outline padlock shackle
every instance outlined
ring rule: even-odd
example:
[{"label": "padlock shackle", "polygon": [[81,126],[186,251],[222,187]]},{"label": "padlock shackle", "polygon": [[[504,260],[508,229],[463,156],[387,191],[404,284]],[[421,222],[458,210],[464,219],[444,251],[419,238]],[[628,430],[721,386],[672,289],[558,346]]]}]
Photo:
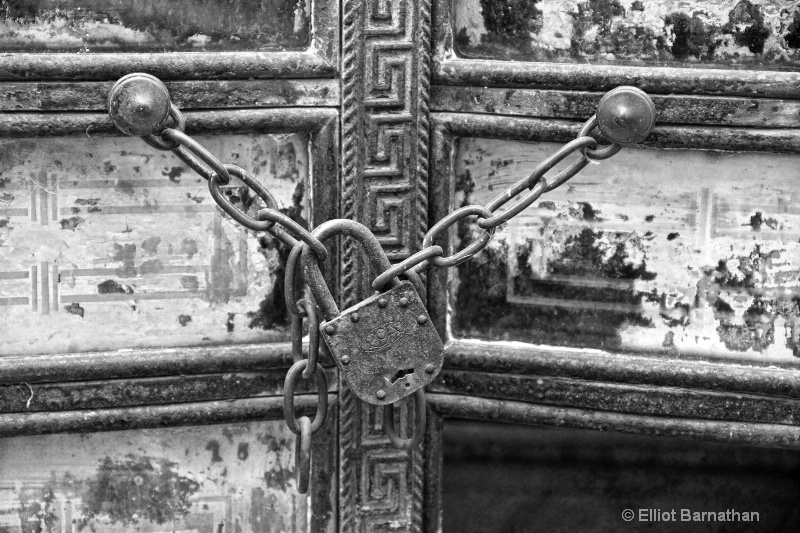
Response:
[{"label": "padlock shackle", "polygon": [[[383,272],[391,268],[391,264],[378,239],[366,226],[355,221],[347,219],[335,219],[323,223],[312,231],[312,235],[321,241],[337,235],[343,235],[353,239],[361,244],[369,259],[373,268],[378,272]],[[304,244],[301,259],[304,271],[306,283],[314,296],[325,320],[328,321],[340,315],[340,311],[326,283],[319,265],[318,259],[308,246]],[[396,286],[399,282],[396,277],[389,282],[389,286]]]}]

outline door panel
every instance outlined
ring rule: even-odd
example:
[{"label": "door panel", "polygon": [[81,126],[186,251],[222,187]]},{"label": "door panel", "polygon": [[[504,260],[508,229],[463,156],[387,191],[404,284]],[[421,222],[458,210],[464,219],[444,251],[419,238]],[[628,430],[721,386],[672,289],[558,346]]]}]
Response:
[{"label": "door panel", "polygon": [[[206,182],[168,152],[158,152],[143,146],[139,139],[105,137],[93,139],[22,139],[4,143],[2,155],[5,205],[2,210],[4,261],[3,281],[5,297],[1,319],[13,336],[4,336],[0,348],[6,354],[21,354],[287,340],[285,306],[277,295],[282,293],[282,257],[274,243],[260,241],[222,216],[208,193]],[[308,135],[203,135],[197,139],[224,160],[246,162],[283,208],[304,224],[308,223]],[[227,188],[228,195],[238,198],[241,183]],[[252,198],[239,198],[241,205],[252,203]]]},{"label": "door panel", "polygon": [[[780,2],[506,2],[447,0],[434,3],[430,209],[432,223],[463,205],[483,205],[532,172],[535,166],[577,135],[584,121],[593,115],[604,92],[624,84],[647,90],[656,104],[656,128],[642,146],[626,147],[611,159],[592,165],[498,229],[488,247],[455,269],[431,269],[429,288],[433,319],[446,342],[444,367],[427,398],[436,418],[429,423],[427,530],[440,530],[443,523],[436,510],[470,492],[446,478],[464,473],[447,467],[447,427],[461,419],[639,434],[641,446],[667,451],[681,444],[652,442],[649,438],[668,436],[731,444],[793,448],[800,446],[798,364],[795,347],[796,223],[792,202],[797,174],[797,53],[792,35],[796,6]],[[444,525],[460,531],[488,519],[486,527],[550,529],[570,518],[601,528],[605,510],[574,505],[553,524],[544,524],[558,504],[546,498],[538,506],[526,488],[511,484],[489,488],[476,513],[445,517]],[[447,254],[463,249],[483,232],[472,218],[462,220],[439,243]],[[476,449],[500,450],[503,430],[474,424]],[[530,509],[536,516],[503,522],[504,500],[524,502],[507,516]],[[516,458],[491,463],[509,475],[522,468]],[[580,477],[593,477],[606,459],[593,457]],[[534,433],[520,431],[516,449],[538,442]],[[561,446],[561,441],[543,440],[542,457]],[[702,478],[712,490],[725,484],[710,473]],[[616,487],[631,499],[639,489]],[[789,501],[780,504],[782,514],[793,512]],[[488,506],[488,495],[507,494]],[[492,475],[481,465],[480,482]],[[745,473],[730,484],[745,484]],[[606,526],[617,531],[622,520]],[[547,468],[539,460],[530,468]]]},{"label": "door panel", "polygon": [[79,1],[71,0],[43,0],[22,2],[5,0],[0,5],[5,17],[0,26],[0,47],[7,52],[33,51],[78,52],[86,53],[130,51],[149,52],[301,49],[309,44],[311,4],[277,0],[255,3],[243,1],[227,2],[203,2],[196,0],[180,0],[167,3],[151,0],[131,2],[110,0]]},{"label": "door panel", "polygon": [[[451,420],[445,423],[443,445],[444,475],[443,530],[470,533],[520,533],[534,531],[659,531],[794,532],[800,525],[800,511],[796,506],[800,491],[797,475],[800,459],[795,451],[757,448],[675,439],[659,439],[613,433],[527,427]],[[715,512],[714,517],[695,522],[687,520],[686,512]],[[626,508],[635,511],[633,519],[627,524],[621,515]],[[729,513],[726,521],[717,520],[729,510],[738,512],[739,516]]]},{"label": "door panel", "polygon": [[74,533],[88,530],[101,532],[190,530],[207,533],[298,531],[307,530],[308,502],[294,490],[294,436],[281,420],[85,434],[16,437],[0,440],[0,471],[4,474],[0,486],[0,522],[7,533],[40,533],[44,531],[64,531]]},{"label": "door panel", "polygon": [[[797,155],[687,150],[627,149],[602,165],[592,165],[497,232],[484,257],[455,269],[450,280],[453,334],[460,338],[524,341],[539,344],[703,356],[723,356],[797,364],[799,358],[795,287],[799,274],[791,259],[799,254],[800,212],[793,204],[800,160]],[[561,145],[553,143],[525,143],[507,140],[460,138],[455,158],[455,205],[483,204],[524,176]],[[453,245],[462,249],[481,230],[467,221],[459,229]],[[724,175],[724,182],[710,178]]]},{"label": "door panel", "polygon": [[[292,361],[288,315],[283,303],[283,273],[289,250],[270,237],[242,230],[211,202],[206,183],[173,156],[117,132],[107,115],[107,93],[119,76],[142,70],[165,80],[175,104],[186,113],[186,131],[226,163],[241,165],[272,192],[281,211],[301,224],[315,226],[339,213],[339,2],[117,2],[2,2],[0,84],[1,91],[0,248],[0,368],[0,529],[36,532],[90,528],[103,530],[334,531],[336,526],[337,375],[329,370],[328,418],[313,440],[312,493],[297,495],[294,466],[295,440],[283,421],[283,380]],[[295,402],[298,414],[313,414],[318,396],[314,385],[300,381]],[[151,481],[173,491],[174,498],[158,498],[146,510],[136,501]],[[224,192],[239,208],[255,210],[260,204],[235,182]],[[104,501],[95,487],[101,482],[120,488],[115,501]],[[339,259],[334,248],[325,273],[334,280]],[[154,472],[139,479],[122,471],[140,468]]]},{"label": "door panel", "polygon": [[594,64],[652,64],[660,66],[682,66],[688,63],[713,67],[733,65],[751,68],[797,68],[799,59],[797,50],[800,45],[800,17],[796,3],[775,0],[755,3],[736,0],[726,0],[696,4],[691,2],[649,0],[633,2],[608,1],[572,2],[541,0],[530,2],[497,2],[490,0],[455,0],[453,26],[455,50],[461,57],[523,61],[540,61],[573,63],[590,61]]}]

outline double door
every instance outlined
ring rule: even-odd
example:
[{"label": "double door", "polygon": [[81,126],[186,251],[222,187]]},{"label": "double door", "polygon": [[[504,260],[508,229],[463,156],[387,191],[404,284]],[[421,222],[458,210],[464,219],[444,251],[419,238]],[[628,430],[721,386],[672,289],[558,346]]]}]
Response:
[{"label": "double door", "polygon": [[[76,2],[72,1],[0,2],[0,137],[0,526],[9,533],[94,530],[201,531],[403,531],[526,526],[503,521],[502,505],[479,506],[490,491],[468,491],[458,483],[483,479],[461,459],[488,457],[469,448],[531,446],[545,455],[561,442],[595,442],[596,430],[640,435],[618,445],[690,453],[737,457],[754,468],[773,468],[780,490],[761,513],[765,531],[797,523],[798,512],[782,476],[797,466],[799,405],[798,231],[798,9],[792,3],[727,1],[710,5],[668,1],[494,2],[490,0],[288,1]],[[295,493],[294,437],[282,420],[283,377],[291,363],[290,316],[283,302],[283,277],[289,250],[276,240],[240,228],[216,207],[203,180],[173,156],[117,132],[106,114],[106,95],[116,79],[141,71],[160,77],[187,118],[186,130],[224,161],[245,167],[273,193],[282,212],[310,228],[334,218],[355,219],[370,228],[394,263],[416,252],[430,226],[461,205],[484,204],[576,135],[605,92],[623,84],[637,86],[653,96],[658,126],[648,140],[588,169],[497,230],[488,247],[456,269],[432,269],[427,276],[429,312],[445,344],[445,368],[428,390],[426,438],[413,450],[396,450],[385,436],[383,410],[363,403],[349,391],[328,358],[329,416],[313,443],[311,491]],[[574,515],[612,531],[625,526],[623,501],[646,509],[664,502],[624,496],[553,518],[554,499],[516,507],[536,530],[554,530]],[[334,242],[325,270],[331,290],[344,305],[365,296],[374,273],[355,245]],[[460,250],[483,231],[467,218],[440,240],[446,254]],[[414,424],[413,404],[404,401],[394,412],[401,433]],[[494,459],[498,471],[512,462],[538,459],[500,453]],[[225,193],[244,206],[250,199],[235,183]],[[312,405],[317,393],[310,383],[299,400]],[[603,458],[581,451],[578,458],[602,464]],[[597,446],[612,451],[613,439]]]}]

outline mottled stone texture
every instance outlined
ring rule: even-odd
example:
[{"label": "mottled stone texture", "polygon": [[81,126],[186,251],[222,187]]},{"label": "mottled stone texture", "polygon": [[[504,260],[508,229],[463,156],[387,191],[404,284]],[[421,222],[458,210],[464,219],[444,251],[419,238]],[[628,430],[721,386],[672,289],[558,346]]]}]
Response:
[{"label": "mottled stone texture", "polygon": [[601,0],[455,0],[455,30],[457,50],[462,56],[537,61],[643,62],[694,63],[730,65],[740,64],[782,68],[800,65],[800,4],[787,0],[713,0],[709,1]]},{"label": "mottled stone texture", "polygon": [[306,530],[307,500],[296,496],[294,484],[294,436],[282,421],[262,422],[73,435],[54,435],[0,439],[0,531],[7,533],[171,532],[192,531],[199,533],[271,533]]},{"label": "mottled stone texture", "polygon": [[[258,236],[233,223],[213,202],[205,180],[186,167],[172,153],[153,150],[136,138],[4,140],[0,153],[0,354],[42,353],[286,339],[288,318],[283,296],[283,272],[289,249],[269,236]],[[216,135],[198,139],[222,160],[245,165],[273,193],[281,210],[304,225],[307,214],[306,182],[309,168],[306,135]],[[240,209],[256,211],[261,202],[237,182],[223,190]]]},{"label": "mottled stone texture", "polygon": [[[726,153],[699,151],[660,151],[627,148],[612,159],[590,167],[500,229],[489,246],[474,259],[461,265],[452,279],[452,327],[456,336],[582,347],[706,355],[711,354],[790,361],[800,355],[800,256],[800,207],[794,199],[799,174],[796,155]],[[556,149],[557,144],[531,144],[497,140],[461,139],[456,160],[456,205],[482,204],[533,169],[535,165]],[[461,222],[455,245],[460,249],[480,231],[471,222]]]},{"label": "mottled stone texture", "polygon": [[88,52],[133,51],[264,50],[304,47],[307,43],[310,32],[310,3],[305,0],[264,0],[257,2],[238,0],[78,0],[0,0],[0,48],[4,51],[73,51]]}]

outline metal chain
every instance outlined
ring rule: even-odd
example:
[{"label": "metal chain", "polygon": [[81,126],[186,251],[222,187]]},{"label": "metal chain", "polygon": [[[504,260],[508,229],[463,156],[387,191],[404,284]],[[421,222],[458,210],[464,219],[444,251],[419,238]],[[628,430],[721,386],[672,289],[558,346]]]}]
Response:
[{"label": "metal chain", "polygon": [[[271,193],[248,172],[237,165],[225,164],[195,140],[184,133],[185,119],[178,108],[170,104],[171,127],[164,128],[158,135],[149,134],[141,138],[150,145],[161,150],[170,150],[207,181],[212,198],[232,219],[246,228],[258,232],[268,232],[291,249],[287,262],[284,287],[287,308],[292,316],[292,352],[293,364],[287,373],[284,386],[284,416],[287,426],[296,436],[297,491],[305,495],[309,486],[312,435],[321,429],[327,416],[327,379],[323,367],[318,363],[319,343],[319,322],[317,307],[310,290],[302,284],[297,271],[303,249],[307,247],[313,251],[318,262],[324,262],[329,255],[323,243],[308,230],[277,209],[277,204]],[[468,205],[451,212],[432,227],[424,237],[421,250],[377,276],[372,283],[372,289],[380,291],[399,275],[407,275],[424,301],[424,287],[418,275],[430,267],[453,267],[461,264],[485,249],[497,228],[519,214],[546,193],[562,185],[592,162],[610,158],[621,150],[622,146],[614,143],[600,148],[590,133],[598,124],[596,114],[583,125],[577,137],[543,161],[526,177],[520,180],[484,206]],[[426,409],[423,388],[414,394],[415,410],[414,425],[411,438],[401,438],[395,430],[393,405],[384,405],[384,419],[387,436],[398,449],[409,449],[419,444],[424,435]],[[433,242],[463,218],[477,216],[477,226],[483,230],[480,236],[461,250],[445,258],[443,247]],[[315,379],[318,398],[316,415],[313,420],[306,416],[296,417],[294,402],[297,378]],[[230,184],[233,178],[237,178],[263,202],[264,206],[253,216],[235,206],[221,188]],[[551,178],[545,178],[548,172],[574,152],[582,157]],[[302,347],[304,321],[308,322],[309,339],[308,358],[304,357]],[[523,197],[508,208],[500,209],[527,190]]]},{"label": "metal chain", "polygon": [[[452,267],[457,266],[470,259],[486,247],[492,238],[497,227],[519,214],[546,193],[558,188],[577,174],[591,162],[610,158],[621,150],[622,145],[613,143],[598,150],[598,142],[588,134],[597,126],[596,114],[583,125],[576,139],[572,140],[542,162],[528,175],[497,196],[484,206],[469,205],[458,208],[444,217],[431,228],[424,237],[421,250],[375,278],[372,283],[372,288],[379,291],[385,287],[391,279],[409,271],[422,273],[431,266],[442,267]],[[484,230],[480,236],[463,249],[447,257],[443,257],[443,248],[432,243],[452,226],[464,218],[477,215],[477,226]],[[576,151],[581,154],[580,158],[551,178],[544,177],[550,170]],[[498,211],[507,203],[521,195],[526,189],[530,190],[519,201],[502,211]]]}]

